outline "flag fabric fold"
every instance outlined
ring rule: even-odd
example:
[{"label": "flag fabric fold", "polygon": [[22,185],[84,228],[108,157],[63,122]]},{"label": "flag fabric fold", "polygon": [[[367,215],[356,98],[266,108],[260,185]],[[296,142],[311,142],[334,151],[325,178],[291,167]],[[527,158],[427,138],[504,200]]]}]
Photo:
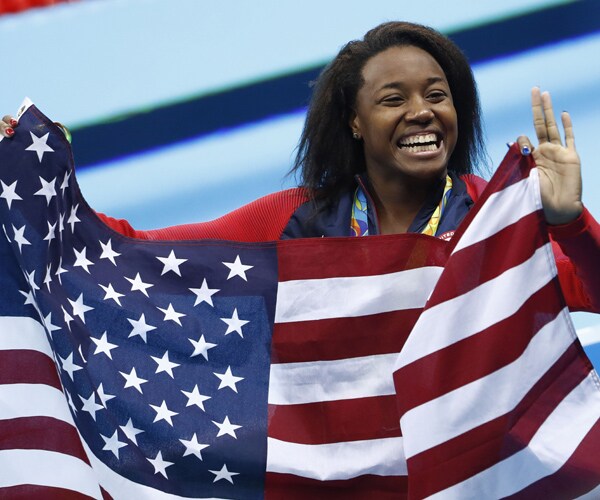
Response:
[{"label": "flag fabric fold", "polygon": [[14,137],[0,142],[0,497],[179,498],[499,498],[516,494],[529,499],[554,490],[560,499],[584,494],[599,485],[597,454],[599,402],[598,379],[577,342],[558,285],[552,254],[541,218],[535,170],[513,149],[476,206],[450,243],[423,235],[314,239],[257,243],[214,241],[146,241],[127,238],[106,227],[84,201],[77,185],[70,146],[57,127],[27,101],[20,111],[20,124]]},{"label": "flag fabric fold", "polygon": [[513,148],[449,245],[450,254],[432,294],[397,359],[394,372],[407,465],[410,496],[414,498],[555,498],[575,498],[588,492],[600,482],[600,469],[592,464],[599,456],[600,383],[597,375],[581,348],[560,290],[554,258],[544,221],[536,169]]}]

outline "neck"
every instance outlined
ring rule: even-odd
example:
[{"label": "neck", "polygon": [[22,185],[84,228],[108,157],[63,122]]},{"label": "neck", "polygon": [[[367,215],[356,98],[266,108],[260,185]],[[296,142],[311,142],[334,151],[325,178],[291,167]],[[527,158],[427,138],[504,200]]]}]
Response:
[{"label": "neck", "polygon": [[427,199],[441,181],[440,179],[419,180],[409,179],[407,183],[405,179],[385,179],[369,176],[369,180],[371,187],[371,194],[377,210],[381,234],[395,234],[406,233],[418,213],[425,203]]}]

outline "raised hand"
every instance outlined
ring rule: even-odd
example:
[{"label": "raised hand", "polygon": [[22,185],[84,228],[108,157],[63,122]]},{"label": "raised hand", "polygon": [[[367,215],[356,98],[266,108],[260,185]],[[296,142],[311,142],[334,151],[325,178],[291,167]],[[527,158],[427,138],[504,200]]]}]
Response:
[{"label": "raised hand", "polygon": [[564,130],[564,146],[562,141],[559,129],[554,114],[550,94],[546,92],[541,93],[540,88],[534,87],[531,94],[533,118],[534,125],[539,144],[537,148],[533,148],[529,139],[525,136],[519,136],[518,142],[522,152],[526,154],[531,153],[539,172],[541,196],[546,221],[554,226],[570,222],[579,216],[583,210],[582,197],[581,163],[575,147],[574,135],[571,119],[567,112],[561,113],[561,119]]}]

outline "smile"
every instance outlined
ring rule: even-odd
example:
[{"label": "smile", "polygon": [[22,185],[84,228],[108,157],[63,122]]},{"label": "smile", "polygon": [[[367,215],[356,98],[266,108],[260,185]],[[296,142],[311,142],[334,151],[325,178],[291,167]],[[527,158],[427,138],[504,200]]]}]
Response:
[{"label": "smile", "polygon": [[435,133],[430,133],[426,134],[422,134],[405,137],[397,142],[398,147],[410,153],[428,152],[437,151],[441,144],[441,139],[439,139]]}]

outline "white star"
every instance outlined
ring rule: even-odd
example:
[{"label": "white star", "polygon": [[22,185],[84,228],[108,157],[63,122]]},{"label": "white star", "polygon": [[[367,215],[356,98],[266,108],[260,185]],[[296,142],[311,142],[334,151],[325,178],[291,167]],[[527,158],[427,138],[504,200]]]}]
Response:
[{"label": "white star", "polygon": [[83,267],[88,274],[90,274],[88,267],[95,264],[87,259],[86,253],[88,249],[84,246],[82,250],[78,251],[77,249],[73,248],[75,255],[76,259],[73,267]]},{"label": "white star", "polygon": [[133,336],[138,335],[142,338],[144,342],[147,342],[147,332],[148,332],[153,330],[157,328],[146,323],[145,319],[145,315],[142,313],[139,320],[134,320],[127,318],[127,319],[133,327],[132,331],[129,335],[129,338]]},{"label": "white star", "polygon": [[242,264],[239,255],[237,255],[235,261],[231,263],[227,262],[221,262],[230,269],[229,276],[228,274],[227,280],[228,280],[236,276],[240,277],[247,282],[247,278],[245,272],[250,269],[254,267],[254,266]]},{"label": "white star", "polygon": [[92,392],[89,398],[85,399],[80,396],[80,398],[83,403],[82,410],[90,413],[90,414],[94,421],[96,421],[96,412],[101,409],[103,409],[102,405],[96,403],[95,398],[95,394],[96,393]]},{"label": "white star", "polygon": [[103,258],[109,259],[116,267],[115,257],[122,255],[112,249],[112,243],[110,238],[107,243],[99,242],[102,248],[102,252],[99,259],[105,259]]},{"label": "white star", "polygon": [[123,306],[122,305],[120,301],[120,297],[122,297],[125,295],[115,291],[111,283],[110,283],[106,286],[104,286],[100,284],[99,285],[105,292],[105,296],[103,300],[107,300],[111,299],[115,301],[119,306]]},{"label": "white star", "polygon": [[120,428],[130,441],[132,441],[137,447],[137,440],[136,435],[144,432],[145,431],[135,428],[132,422],[131,418],[130,418],[125,426],[119,426]]},{"label": "white star", "polygon": [[65,270],[67,269],[62,268],[62,255],[59,260],[59,264],[55,273],[59,280],[59,282],[62,286],[62,279],[60,275],[69,271]]},{"label": "white star", "polygon": [[55,152],[51,147],[47,145],[47,141],[50,133],[46,133],[43,137],[38,137],[30,131],[31,138],[33,143],[24,150],[29,151],[33,151],[37,153],[38,159],[41,164],[43,157],[44,153],[49,152]]},{"label": "white star", "polygon": [[218,390],[223,388],[228,387],[237,393],[236,383],[245,379],[242,377],[237,377],[232,374],[230,366],[229,366],[224,374],[219,374],[213,371],[214,375],[218,377],[221,381],[219,385]]},{"label": "white star", "polygon": [[208,350],[213,348],[217,346],[217,344],[210,343],[205,341],[204,335],[201,335],[200,339],[197,342],[192,339],[187,339],[192,343],[194,347],[194,351],[190,357],[193,357],[201,354],[208,362]]},{"label": "white star", "polygon": [[53,331],[60,330],[60,327],[56,326],[51,323],[51,313],[47,313],[49,314],[43,318],[43,322],[46,329],[51,336]]},{"label": "white star", "polygon": [[11,241],[10,237],[9,237],[5,227],[3,223],[2,228],[7,241],[10,243]]},{"label": "white star", "polygon": [[64,230],[64,220],[65,214],[61,213],[59,213],[58,229],[61,234]]},{"label": "white star", "polygon": [[181,443],[185,446],[186,450],[183,455],[183,457],[190,455],[194,455],[202,461],[201,451],[209,446],[208,444],[200,444],[197,439],[196,433],[195,432],[190,440],[179,439]]},{"label": "white star", "polygon": [[49,206],[50,201],[56,194],[55,186],[56,178],[52,179],[51,181],[47,181],[40,176],[39,178],[41,182],[41,189],[34,193],[36,195],[45,196],[47,201],[47,206]]},{"label": "white star", "polygon": [[60,188],[63,195],[64,197],[64,192],[69,186],[69,181],[71,173],[72,172],[69,171],[65,172],[65,175],[61,184]]},{"label": "white star", "polygon": [[104,392],[103,384],[101,382],[97,389],[98,398],[100,399],[101,403],[104,408],[107,408],[106,403],[110,400],[115,398],[116,396],[115,395],[111,395]]},{"label": "white star", "polygon": [[23,199],[16,193],[16,186],[18,181],[13,182],[11,185],[6,185],[4,182],[0,181],[2,188],[2,193],[0,193],[0,198],[4,198],[6,201],[10,210],[12,201],[21,200]]},{"label": "white star", "polygon": [[234,332],[238,333],[241,338],[243,339],[242,326],[250,322],[248,321],[239,319],[237,311],[235,307],[231,318],[219,318],[228,325],[225,335]]},{"label": "white star", "polygon": [[196,384],[191,392],[181,391],[188,399],[186,407],[194,405],[198,406],[202,411],[205,411],[204,405],[204,401],[211,399],[211,397],[200,394],[199,390]]},{"label": "white star", "polygon": [[39,290],[39,288],[35,282],[35,270],[30,273],[25,273],[25,277],[27,280],[30,286],[31,290],[35,293],[36,290]]},{"label": "white star", "polygon": [[163,460],[161,451],[159,451],[155,459],[146,458],[153,465],[154,469],[154,474],[160,473],[166,478],[168,479],[166,471],[166,468],[174,464],[173,463]]},{"label": "white star", "polygon": [[101,434],[100,435],[105,442],[103,449],[105,451],[110,451],[114,454],[117,459],[119,459],[119,449],[123,447],[127,446],[127,444],[118,440],[118,432],[116,429],[113,436],[109,438]]},{"label": "white star", "polygon": [[50,283],[52,282],[51,271],[50,263],[47,267],[46,274],[43,282],[47,287],[48,291],[50,291]]},{"label": "white star", "polygon": [[179,414],[168,409],[166,405],[166,401],[163,400],[162,404],[160,406],[148,405],[153,408],[157,413],[153,423],[155,423],[161,420],[164,420],[169,423],[169,424],[173,428],[172,417]]},{"label": "white star", "polygon": [[225,416],[224,420],[221,424],[215,421],[212,421],[219,429],[217,437],[220,437],[227,434],[237,439],[235,431],[243,426],[232,424],[229,420],[228,416]]},{"label": "white star", "polygon": [[118,346],[107,341],[107,331],[104,332],[99,340],[93,337],[89,338],[96,344],[96,348],[94,352],[94,355],[101,353],[104,353],[108,358],[112,360],[112,355],[110,351],[118,347]]},{"label": "white star", "polygon": [[55,237],[56,227],[56,223],[55,223],[51,225],[49,221],[47,222],[48,228],[48,233],[43,239],[44,241],[48,241],[49,246],[51,241],[51,240],[56,238]]},{"label": "white star", "polygon": [[141,291],[146,297],[150,297],[147,292],[146,289],[154,286],[153,284],[145,283],[142,280],[139,273],[137,273],[135,278],[133,279],[125,277],[132,285],[131,291]]},{"label": "white star", "polygon": [[193,292],[196,296],[194,306],[195,306],[203,302],[205,302],[214,307],[212,299],[212,295],[220,291],[219,289],[209,289],[205,278],[200,288],[189,288],[189,290]]},{"label": "white star", "polygon": [[181,274],[178,266],[187,261],[187,259],[177,259],[172,249],[168,257],[155,257],[161,261],[164,265],[163,269],[161,273],[161,276],[170,271],[171,271],[180,276]]},{"label": "white star", "polygon": [[236,472],[232,472],[228,471],[226,464],[224,464],[221,470],[217,471],[210,470],[208,471],[216,475],[215,476],[213,483],[218,481],[219,480],[224,479],[233,484],[233,479],[231,478],[235,475],[239,475],[240,474]]},{"label": "white star", "polygon": [[182,326],[181,322],[178,318],[186,316],[185,314],[179,313],[175,311],[171,303],[170,302],[167,309],[162,309],[164,308],[157,307],[160,311],[164,313],[165,317],[164,316],[164,321],[171,320],[175,322],[180,326]]},{"label": "white star", "polygon": [[22,246],[25,245],[31,245],[31,244],[24,236],[24,231],[26,227],[24,224],[20,229],[16,229],[16,228],[13,224],[12,226],[14,234],[14,242],[18,243],[19,251],[22,252]]},{"label": "white star", "polygon": [[26,299],[24,303],[24,305],[34,305],[35,307],[35,302],[34,297],[32,292],[30,291],[24,292],[26,291],[19,290],[19,294],[20,292]]},{"label": "white star", "polygon": [[89,311],[94,309],[94,308],[87,306],[83,303],[83,294],[82,292],[76,301],[68,299],[73,309],[73,316],[79,316],[83,323],[85,324],[85,313]]},{"label": "white star", "polygon": [[67,325],[70,331],[70,322],[73,321],[73,317],[69,315],[69,313],[65,310],[63,306],[61,306],[61,308],[64,314],[64,320]]},{"label": "white star", "polygon": [[75,223],[80,222],[81,222],[79,218],[77,217],[76,212],[78,210],[79,204],[78,204],[73,207],[72,206],[71,212],[67,221],[68,222],[66,223],[71,225],[71,232],[74,232],[74,227]]},{"label": "white star", "polygon": [[148,381],[137,376],[135,366],[129,374],[122,372],[118,372],[127,380],[123,388],[133,387],[137,389],[141,393],[143,393],[141,388],[141,384],[145,383]]},{"label": "white star", "polygon": [[169,359],[169,355],[167,350],[162,358],[151,356],[152,358],[158,365],[155,373],[157,374],[161,372],[165,372],[169,374],[173,379],[174,377],[172,369],[181,365],[171,362]]},{"label": "white star", "polygon": [[74,372],[82,369],[82,367],[75,364],[74,365],[73,358],[73,353],[72,353],[65,359],[63,359],[63,358],[59,356],[63,370],[67,372],[69,375],[72,381],[74,380],[73,376]]}]

